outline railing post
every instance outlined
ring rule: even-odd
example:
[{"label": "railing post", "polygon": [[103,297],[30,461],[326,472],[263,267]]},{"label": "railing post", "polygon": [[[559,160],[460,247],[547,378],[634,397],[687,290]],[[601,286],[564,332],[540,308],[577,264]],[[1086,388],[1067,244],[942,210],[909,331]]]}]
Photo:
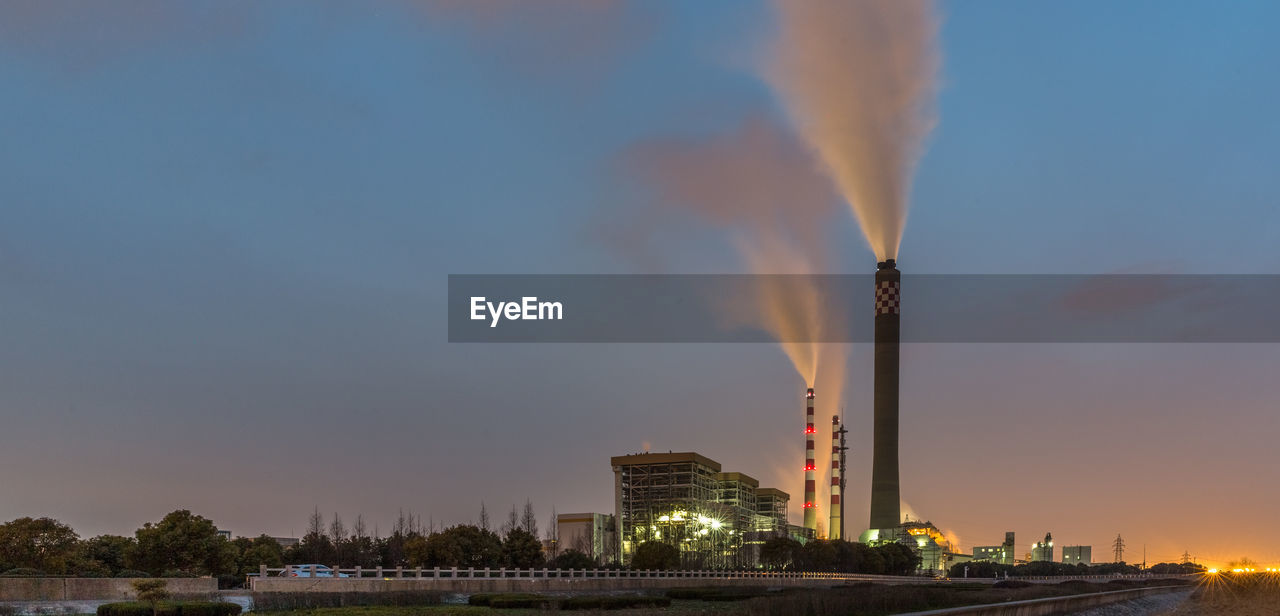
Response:
[{"label": "railing post", "polygon": [[395,577],[398,579],[403,577],[403,567],[401,566],[397,566],[396,568],[396,572]]},{"label": "railing post", "polygon": [[260,564],[259,569],[259,577],[262,578],[268,577],[268,567],[264,564]]},{"label": "railing post", "polygon": [[435,579],[439,579],[440,577],[440,567],[436,566],[438,567],[434,567],[433,572],[433,578]]},{"label": "railing post", "polygon": [[310,577],[315,578],[316,576],[317,570],[317,566],[313,564],[313,565],[310,566]]},{"label": "railing post", "polygon": [[422,575],[422,567],[418,566],[415,570],[415,578],[421,579]]},{"label": "railing post", "polygon": [[362,568],[361,566],[357,565],[355,569],[354,577],[358,578],[358,579],[363,577]]},{"label": "railing post", "polygon": [[468,578],[474,578],[475,576],[475,571],[474,567],[469,567],[468,570]]},{"label": "railing post", "polygon": [[456,579],[458,576],[458,569],[456,566],[451,568],[451,578]]},{"label": "railing post", "polygon": [[383,568],[382,566],[378,566],[376,569],[376,577],[380,579],[384,577]]}]

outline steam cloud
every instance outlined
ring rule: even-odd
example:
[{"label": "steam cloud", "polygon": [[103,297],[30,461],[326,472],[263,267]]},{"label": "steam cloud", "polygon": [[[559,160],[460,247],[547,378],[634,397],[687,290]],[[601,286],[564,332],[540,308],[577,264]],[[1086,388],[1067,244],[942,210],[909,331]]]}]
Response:
[{"label": "steam cloud", "polygon": [[780,95],[801,134],[822,160],[827,171],[854,212],[877,259],[896,258],[906,219],[910,178],[925,141],[935,123],[934,108],[939,60],[936,38],[937,20],[932,0],[775,0],[781,28],[765,73]]}]

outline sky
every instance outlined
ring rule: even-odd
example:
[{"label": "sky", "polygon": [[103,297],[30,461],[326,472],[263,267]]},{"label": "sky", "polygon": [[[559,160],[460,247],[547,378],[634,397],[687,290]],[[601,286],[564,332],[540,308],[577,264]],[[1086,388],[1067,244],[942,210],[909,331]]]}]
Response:
[{"label": "sky", "polygon": [[[85,535],[124,534],[177,508],[191,509],[238,535],[298,536],[314,508],[386,530],[401,510],[447,526],[532,500],[545,526],[552,512],[612,511],[611,457],[643,450],[694,450],[791,493],[798,522],[804,384],[776,344],[449,344],[444,313],[449,273],[737,273],[747,269],[723,228],[670,216],[627,167],[628,153],[655,140],[707,139],[757,118],[785,127],[784,109],[756,66],[777,25],[770,4],[754,1],[591,3],[551,0],[534,10],[504,1],[76,3],[57,0],[0,3],[0,291],[0,520],[51,515]],[[940,3],[942,61],[936,125],[915,174],[900,260],[905,273],[1280,273],[1280,133],[1275,2],[1030,3],[984,0]],[[1280,562],[1280,538],[1225,530],[1274,518],[1280,498],[1275,344],[913,344],[902,348],[902,495],[911,511],[958,535],[961,548],[999,543],[1012,530],[1024,546],[1050,531],[1058,545],[1090,544],[1103,561],[1117,533],[1151,562],[1176,560],[1185,550],[1203,562]],[[868,514],[872,349],[851,344],[840,400],[820,399],[819,416],[844,408],[851,441],[847,514],[850,533]],[[825,231],[835,273],[870,273],[875,261],[851,213]]]}]

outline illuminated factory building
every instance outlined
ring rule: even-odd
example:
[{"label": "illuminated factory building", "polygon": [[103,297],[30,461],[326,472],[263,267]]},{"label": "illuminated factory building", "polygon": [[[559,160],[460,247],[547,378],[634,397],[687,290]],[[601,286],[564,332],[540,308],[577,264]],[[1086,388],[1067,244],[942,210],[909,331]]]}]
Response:
[{"label": "illuminated factory building", "polygon": [[1031,555],[1031,562],[1054,562],[1054,548],[1051,533],[1046,533],[1045,538],[1041,541],[1033,544]]},{"label": "illuminated factory building", "polygon": [[1015,543],[1015,532],[1006,532],[1004,544],[994,546],[980,546],[974,547],[972,557],[973,561],[987,561],[999,564],[1010,565],[1014,565],[1016,560]]},{"label": "illuminated factory building", "polygon": [[655,541],[678,547],[683,565],[698,567],[748,567],[757,564],[759,545],[769,538],[788,534],[787,514],[788,494],[773,488],[760,488],[756,479],[739,472],[722,472],[720,463],[693,452],[647,453],[613,457],[611,463],[615,477],[615,506],[621,562],[628,563],[639,545],[648,541]]},{"label": "illuminated factory building", "polygon": [[898,542],[910,541],[921,558],[920,572],[946,572],[954,562],[965,562],[971,559],[968,554],[959,554],[956,547],[938,528],[928,521],[913,521],[908,519],[897,530]]},{"label": "illuminated factory building", "polygon": [[1091,546],[1064,546],[1062,552],[1062,562],[1066,564],[1076,564],[1091,565]]}]

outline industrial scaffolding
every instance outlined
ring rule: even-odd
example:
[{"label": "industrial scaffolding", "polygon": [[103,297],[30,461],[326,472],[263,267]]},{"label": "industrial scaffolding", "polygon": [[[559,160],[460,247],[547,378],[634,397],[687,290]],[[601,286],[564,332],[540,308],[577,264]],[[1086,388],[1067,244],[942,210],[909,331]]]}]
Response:
[{"label": "industrial scaffolding", "polygon": [[[741,473],[722,471],[719,463],[693,452],[674,453],[641,454],[613,457],[611,461],[615,475],[615,504],[619,534],[619,552],[624,562],[629,562],[639,545],[648,541],[658,541],[678,548],[683,566],[702,568],[726,568],[755,566],[762,529],[786,528],[786,494],[775,490],[768,492],[769,515],[761,515],[757,480]],[[776,517],[780,500],[781,518]]]}]

